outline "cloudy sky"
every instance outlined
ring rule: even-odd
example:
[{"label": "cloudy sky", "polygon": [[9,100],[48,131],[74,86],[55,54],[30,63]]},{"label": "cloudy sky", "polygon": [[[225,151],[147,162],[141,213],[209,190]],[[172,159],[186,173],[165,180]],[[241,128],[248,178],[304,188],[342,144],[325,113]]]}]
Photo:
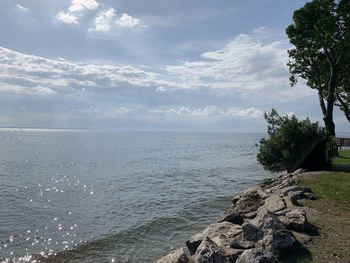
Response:
[{"label": "cloudy sky", "polygon": [[[302,118],[308,116],[313,120],[322,120],[315,92],[305,87],[301,84],[291,89],[288,82],[287,51],[290,46],[284,32],[285,28],[290,24],[293,11],[305,4],[305,0],[167,0],[15,0],[0,0],[0,127],[74,128],[89,129],[209,131],[260,132],[267,130],[262,114],[274,107],[282,113],[293,113]],[[346,131],[349,127],[341,113],[336,112],[337,131]]]}]

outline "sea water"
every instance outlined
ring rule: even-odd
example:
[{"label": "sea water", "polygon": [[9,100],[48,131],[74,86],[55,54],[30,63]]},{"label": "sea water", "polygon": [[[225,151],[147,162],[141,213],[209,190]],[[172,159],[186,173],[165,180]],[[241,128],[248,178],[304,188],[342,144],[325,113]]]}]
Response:
[{"label": "sea water", "polygon": [[203,133],[141,132],[112,132],[88,131],[11,129],[1,129],[0,134],[0,262],[133,262],[140,263],[151,262],[164,255],[170,250],[183,243],[192,234],[201,230],[208,224],[215,222],[223,211],[230,207],[230,199],[233,195],[270,175],[256,162],[257,146],[262,134]]}]

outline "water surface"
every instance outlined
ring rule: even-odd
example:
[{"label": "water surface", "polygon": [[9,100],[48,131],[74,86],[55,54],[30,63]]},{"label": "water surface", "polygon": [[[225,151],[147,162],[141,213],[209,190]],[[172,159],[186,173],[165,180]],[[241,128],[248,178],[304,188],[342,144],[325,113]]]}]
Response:
[{"label": "water surface", "polygon": [[208,224],[216,221],[219,215],[230,206],[230,196],[252,185],[268,175],[256,161],[257,144],[263,135],[219,133],[114,132],[48,130],[2,129],[0,135],[0,261],[29,262],[36,260],[40,262],[151,262],[173,248],[181,244],[193,233],[197,232]]}]

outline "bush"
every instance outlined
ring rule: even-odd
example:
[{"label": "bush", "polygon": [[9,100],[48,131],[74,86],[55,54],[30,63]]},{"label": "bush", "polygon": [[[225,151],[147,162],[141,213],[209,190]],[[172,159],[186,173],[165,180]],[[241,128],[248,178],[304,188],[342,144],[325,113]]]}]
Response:
[{"label": "bush", "polygon": [[308,119],[300,121],[294,116],[280,116],[274,108],[269,114],[265,112],[264,117],[268,124],[268,138],[260,140],[260,148],[257,157],[258,161],[262,164],[265,169],[275,172],[290,170],[290,169],[300,157],[315,141],[325,137],[325,130],[319,126],[318,122],[313,123]]}]

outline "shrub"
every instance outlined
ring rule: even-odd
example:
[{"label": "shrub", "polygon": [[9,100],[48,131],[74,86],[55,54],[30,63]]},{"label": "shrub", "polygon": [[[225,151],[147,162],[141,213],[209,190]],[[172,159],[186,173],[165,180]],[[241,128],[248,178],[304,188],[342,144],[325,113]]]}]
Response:
[{"label": "shrub", "polygon": [[318,122],[312,123],[308,118],[300,121],[294,116],[280,116],[274,108],[269,114],[265,112],[264,117],[268,124],[268,138],[260,140],[260,148],[257,157],[258,161],[262,164],[265,169],[275,172],[289,170],[295,163],[295,162],[315,141],[325,137],[324,129],[319,126]]}]

